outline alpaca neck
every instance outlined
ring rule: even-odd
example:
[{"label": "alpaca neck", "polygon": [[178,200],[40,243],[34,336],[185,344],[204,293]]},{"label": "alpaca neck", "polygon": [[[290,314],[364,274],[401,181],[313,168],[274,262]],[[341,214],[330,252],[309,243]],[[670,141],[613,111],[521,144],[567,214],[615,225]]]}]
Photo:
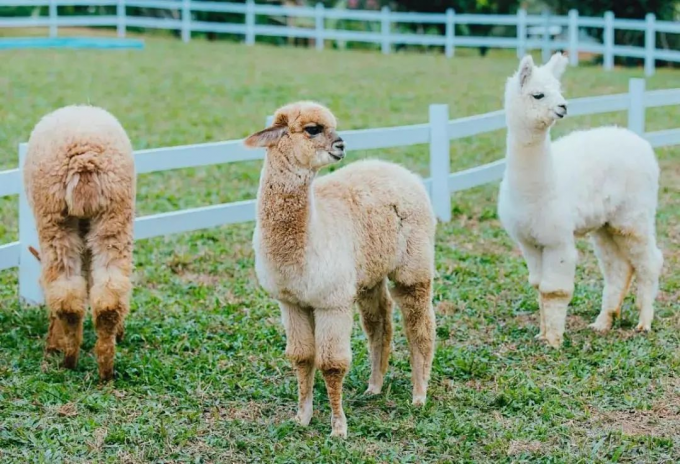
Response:
[{"label": "alpaca neck", "polygon": [[310,170],[302,169],[292,165],[283,153],[275,152],[275,149],[270,149],[267,154],[262,172],[258,196],[258,225],[261,243],[269,257],[280,266],[298,266],[304,263],[305,252],[309,237],[313,208],[312,184],[316,173]]},{"label": "alpaca neck", "polygon": [[507,134],[506,179],[513,191],[524,192],[533,196],[553,189],[555,184],[549,131],[545,131],[521,134],[520,136],[509,129]]}]

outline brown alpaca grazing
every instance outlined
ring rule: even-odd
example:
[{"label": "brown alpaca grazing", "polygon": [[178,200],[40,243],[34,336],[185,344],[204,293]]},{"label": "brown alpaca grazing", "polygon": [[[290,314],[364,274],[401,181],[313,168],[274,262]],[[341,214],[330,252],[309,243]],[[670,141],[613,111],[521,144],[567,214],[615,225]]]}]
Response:
[{"label": "brown alpaca grazing", "polygon": [[135,177],[131,143],[119,122],[105,110],[88,106],[68,106],[47,115],[35,127],[29,140],[27,156],[24,167],[24,183],[38,231],[42,269],[41,283],[50,313],[50,319],[45,352],[61,351],[64,355],[63,366],[72,369],[76,368],[82,339],[83,321],[89,296],[97,338],[95,348],[101,380],[110,380],[113,376],[113,365],[116,341],[124,335],[124,320],[129,310],[131,283],[135,186]]},{"label": "brown alpaca grazing", "polygon": [[436,224],[428,196],[419,178],[399,165],[377,161],[360,161],[316,180],[319,169],[345,158],[344,143],[337,133],[335,117],[327,108],[311,102],[301,102],[285,106],[276,112],[272,126],[245,139],[246,146],[267,148],[257,200],[257,223],[253,241],[256,255],[256,271],[261,285],[279,301],[287,338],[286,354],[291,360],[298,378],[298,412],[295,420],[307,426],[312,418],[313,378],[317,367],[323,374],[332,411],[332,436],[347,437],[347,422],[342,406],[342,384],[351,362],[350,338],[352,330],[354,304],[358,303],[371,358],[371,373],[367,394],[377,394],[381,392],[391,350],[393,301],[388,290],[388,278],[394,285],[393,295],[402,310],[405,329],[410,346],[414,405],[424,405],[434,352],[435,320],[432,304],[432,283],[434,271],[434,236]]}]

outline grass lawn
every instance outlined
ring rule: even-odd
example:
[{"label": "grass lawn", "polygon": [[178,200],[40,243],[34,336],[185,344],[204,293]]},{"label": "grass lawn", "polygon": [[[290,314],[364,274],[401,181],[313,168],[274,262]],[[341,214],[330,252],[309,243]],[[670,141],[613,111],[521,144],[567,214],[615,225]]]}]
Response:
[{"label": "grass lawn", "polygon": [[[632,299],[625,300],[624,317],[606,337],[585,328],[600,311],[602,280],[587,241],[579,242],[581,257],[564,348],[558,352],[537,343],[537,302],[521,256],[501,228],[495,212],[496,184],[454,195],[453,221],[438,228],[435,300],[438,327],[437,348],[427,407],[421,410],[410,407],[410,376],[405,336],[397,319],[394,352],[382,396],[364,398],[369,371],[365,339],[357,323],[353,340],[354,362],[344,386],[350,437],[345,442],[329,439],[329,408],[321,376],[316,376],[314,417],[309,428],[295,426],[296,386],[294,374],[284,356],[285,339],[276,304],[257,285],[250,242],[252,223],[136,242],[134,296],[124,342],[118,346],[116,381],[99,386],[93,353],[94,333],[88,320],[80,363],[76,371],[60,370],[58,357],[42,358],[47,319],[44,308],[24,309],[17,304],[17,270],[0,272],[0,456],[3,462],[563,462],[677,462],[680,458],[680,237],[680,147],[657,150],[663,172],[658,219],[659,239],[666,261],[653,332],[647,336],[634,333],[637,316]],[[17,147],[42,115],[65,104],[88,103],[103,106],[119,117],[137,149],[240,138],[262,127],[266,116],[284,102],[312,98],[328,105],[338,115],[341,130],[427,122],[429,103],[449,103],[452,118],[500,109],[505,78],[518,66],[514,55],[493,52],[483,60],[470,51],[448,61],[440,56],[306,50],[195,41],[191,43],[149,38],[145,51],[3,51],[0,62],[0,168],[16,167]],[[260,161],[139,176],[138,215],[255,197]],[[564,79],[566,98],[625,92],[630,77],[640,77],[641,69],[607,71],[586,66],[568,71]],[[504,131],[452,143],[452,168],[461,169],[498,159],[504,154]],[[351,153],[345,163],[369,155],[398,161],[424,175],[428,170],[428,146]],[[0,243],[17,239],[17,198],[0,198]],[[553,134],[604,124],[625,124],[625,113],[561,120]],[[649,110],[648,131],[679,126],[680,107]],[[680,72],[661,70],[647,82],[650,89],[678,87]]]}]

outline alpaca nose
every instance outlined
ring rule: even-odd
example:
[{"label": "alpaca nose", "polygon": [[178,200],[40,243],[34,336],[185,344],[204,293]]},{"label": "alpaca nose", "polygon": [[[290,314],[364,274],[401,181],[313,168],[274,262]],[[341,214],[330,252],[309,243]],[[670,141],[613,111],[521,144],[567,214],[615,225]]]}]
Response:
[{"label": "alpaca nose", "polygon": [[565,104],[561,104],[557,106],[562,109],[564,114],[566,115],[567,113],[567,105]]},{"label": "alpaca nose", "polygon": [[345,144],[343,139],[341,138],[337,138],[332,144],[332,148],[335,150],[340,151],[344,151],[345,147]]}]

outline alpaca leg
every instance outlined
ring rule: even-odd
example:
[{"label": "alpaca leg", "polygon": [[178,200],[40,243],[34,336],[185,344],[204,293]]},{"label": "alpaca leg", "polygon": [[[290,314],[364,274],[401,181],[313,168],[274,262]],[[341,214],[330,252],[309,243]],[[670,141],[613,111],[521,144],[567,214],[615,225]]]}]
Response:
[{"label": "alpaca leg", "polygon": [[50,321],[47,337],[45,351],[47,353],[54,353],[62,351],[62,341],[65,336],[62,324],[56,314],[50,311],[49,317]]},{"label": "alpaca leg", "polygon": [[345,414],[342,405],[342,388],[344,377],[348,371],[351,363],[351,351],[350,340],[353,322],[353,312],[351,307],[333,310],[318,309],[314,311],[316,352],[315,359],[316,365],[323,375],[332,412],[331,422],[332,430],[331,436],[336,436],[344,438],[347,436],[347,424]]},{"label": "alpaca leg", "polygon": [[296,373],[298,382],[298,411],[295,419],[300,425],[307,426],[312,418],[313,410],[313,389],[315,369],[315,353],[314,320],[311,310],[302,308],[298,306],[280,302],[283,324],[286,331],[286,355],[290,360]]},{"label": "alpaca leg", "polygon": [[371,375],[366,393],[373,394],[379,394],[382,388],[384,377],[388,367],[393,332],[392,319],[393,304],[387,288],[387,279],[375,287],[361,294],[358,301],[363,327],[368,339],[368,345],[371,362]]},{"label": "alpaca leg", "polygon": [[637,282],[636,304],[639,310],[639,322],[635,330],[642,331],[650,331],[654,313],[654,301],[658,292],[659,280],[663,264],[663,255],[656,245],[656,241],[653,233],[644,235],[640,234],[614,235],[614,239],[621,249],[628,257],[633,266]]},{"label": "alpaca leg", "polygon": [[408,285],[396,282],[393,295],[403,314],[404,324],[410,350],[410,357],[412,372],[413,394],[413,405],[425,405],[427,390],[435,348],[435,317],[432,302],[432,280],[427,281]]},{"label": "alpaca leg", "polygon": [[86,310],[87,296],[86,283],[81,274],[82,265],[81,258],[83,243],[74,221],[59,215],[46,215],[38,218],[38,226],[41,249],[41,258],[42,268],[41,279],[47,305],[50,311],[50,322],[46,344],[46,352],[62,351],[64,355],[63,366],[72,369],[76,367],[82,340],[83,320]]},{"label": "alpaca leg", "polygon": [[129,310],[129,302],[132,288],[130,278],[132,267],[132,242],[131,211],[121,214],[120,210],[106,211],[99,217],[91,221],[91,227],[87,235],[87,245],[92,254],[90,275],[92,283],[90,295],[94,324],[97,332],[97,341],[95,345],[95,352],[99,368],[100,379],[104,382],[113,378],[116,337],[123,332],[124,320]]},{"label": "alpaca leg", "polygon": [[[542,277],[542,250],[539,248],[531,244],[520,242],[520,246],[529,271],[529,282],[531,286],[538,290]],[[539,295],[538,301],[539,307],[539,334],[537,334],[535,338],[541,340],[545,340],[545,317],[542,306],[542,300]]]},{"label": "alpaca leg", "polygon": [[573,242],[556,247],[545,248],[543,252],[542,272],[542,278],[539,288],[542,309],[544,313],[545,329],[545,339],[550,346],[557,348],[561,346],[565,329],[567,309],[573,295],[576,258],[576,251]]},{"label": "alpaca leg", "polygon": [[605,281],[602,300],[602,309],[594,323],[589,326],[600,332],[605,332],[611,329],[614,318],[621,316],[621,306],[629,288],[633,272],[633,268],[627,258],[621,251],[609,232],[602,229],[592,233],[592,241]]}]

